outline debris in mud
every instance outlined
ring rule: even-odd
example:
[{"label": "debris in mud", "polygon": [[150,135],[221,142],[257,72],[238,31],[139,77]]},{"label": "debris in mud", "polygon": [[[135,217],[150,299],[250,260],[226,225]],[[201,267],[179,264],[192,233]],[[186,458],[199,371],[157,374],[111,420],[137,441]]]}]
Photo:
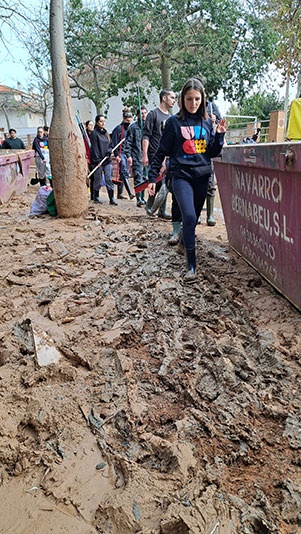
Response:
[{"label": "debris in mud", "polygon": [[[183,283],[184,259],[166,244],[171,228],[168,222],[148,218],[128,200],[116,207],[103,205],[91,212],[88,220],[28,219],[27,213],[33,193],[29,192],[1,212],[3,227],[1,232],[0,301],[1,330],[0,335],[0,476],[1,528],[5,531],[29,533],[39,524],[38,534],[46,532],[51,521],[53,531],[83,534],[185,534],[299,534],[301,520],[300,455],[300,314],[282,298],[240,258],[230,251],[222,218],[217,216],[217,227],[197,226],[197,273],[195,284]],[[42,340],[49,349],[47,365],[36,365],[35,356],[42,356]],[[16,500],[20,503],[18,515],[14,510]],[[22,239],[17,238],[21,220]],[[60,357],[52,359],[57,350]]]},{"label": "debris in mud", "polygon": [[46,333],[41,331],[36,327],[32,327],[33,338],[34,342],[35,352],[36,359],[39,366],[44,366],[57,363],[60,359],[62,355],[57,349],[54,345],[53,341]]}]

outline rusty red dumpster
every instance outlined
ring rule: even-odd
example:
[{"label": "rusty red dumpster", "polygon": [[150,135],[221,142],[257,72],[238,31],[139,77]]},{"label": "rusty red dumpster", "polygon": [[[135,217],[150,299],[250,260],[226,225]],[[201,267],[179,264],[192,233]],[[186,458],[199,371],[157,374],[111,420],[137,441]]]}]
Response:
[{"label": "rusty red dumpster", "polygon": [[34,155],[34,150],[22,150],[18,151],[6,150],[0,150],[0,204],[7,202],[15,194],[20,194],[25,192],[28,182],[30,171],[30,166],[31,160]]},{"label": "rusty red dumpster", "polygon": [[222,155],[214,164],[230,246],[241,255],[264,277],[301,311],[301,142],[297,143],[277,143],[238,145],[224,147]]}]

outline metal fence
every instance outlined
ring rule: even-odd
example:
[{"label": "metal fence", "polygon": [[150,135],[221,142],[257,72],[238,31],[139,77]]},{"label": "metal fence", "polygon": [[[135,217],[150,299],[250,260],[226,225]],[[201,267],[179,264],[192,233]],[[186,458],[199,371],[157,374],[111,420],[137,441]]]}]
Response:
[{"label": "metal fence", "polygon": [[[240,144],[244,142],[244,139],[248,137],[251,138],[253,134],[257,132],[257,128],[261,128],[260,134],[258,138],[257,142],[268,142],[269,134],[269,120],[259,122],[256,117],[246,117],[242,116],[226,115],[225,117],[229,120],[230,126],[227,132],[226,136],[226,140],[228,144]],[[235,119],[235,127],[231,126],[231,120]],[[252,122],[249,121],[253,118]]]}]

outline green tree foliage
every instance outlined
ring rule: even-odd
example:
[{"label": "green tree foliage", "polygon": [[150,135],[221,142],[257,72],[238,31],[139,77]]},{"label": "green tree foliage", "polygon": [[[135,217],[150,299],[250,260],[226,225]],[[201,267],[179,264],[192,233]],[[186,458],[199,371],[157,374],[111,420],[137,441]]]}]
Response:
[{"label": "green tree foliage", "polygon": [[227,117],[229,117],[229,121],[230,125],[229,124],[229,129],[233,129],[240,128],[244,125],[245,121],[245,119],[243,123],[241,118],[239,118],[240,113],[237,104],[232,103],[229,108],[229,109],[226,114]]},{"label": "green tree foliage", "polygon": [[274,92],[268,93],[260,92],[256,93],[249,97],[245,98],[244,102],[239,106],[238,111],[240,115],[245,115],[256,116],[259,121],[266,121],[270,119],[270,112],[284,109],[284,99],[279,97],[279,95],[276,91],[272,91]]},{"label": "green tree foliage", "polygon": [[216,94],[221,87],[229,98],[242,99],[256,81],[273,57],[273,45],[275,37],[269,25],[256,14],[248,11],[240,0],[154,0],[151,4],[143,0],[112,0],[109,7],[110,19],[112,26],[111,40],[115,48],[115,53],[119,58],[120,69],[115,78],[117,85],[123,87],[130,82],[135,83],[142,78],[149,80],[150,84],[158,89],[164,86],[178,90],[187,77],[198,75],[204,78],[208,94]]},{"label": "green tree foliage", "polygon": [[275,90],[269,93],[263,92],[258,92],[248,97],[246,97],[241,105],[232,104],[226,114],[229,118],[230,124],[230,129],[244,128],[249,123],[253,120],[252,118],[256,117],[258,122],[269,121],[271,111],[284,110],[284,99],[279,97],[279,95]]},{"label": "green tree foliage", "polygon": [[[98,111],[102,109],[107,98],[117,94],[120,88],[128,92],[128,100],[135,98],[137,86],[141,87],[141,100],[145,99],[151,88],[172,87],[175,91],[179,90],[186,78],[197,75],[203,77],[208,95],[216,95],[221,88],[229,99],[242,102],[273,58],[275,36],[267,23],[254,12],[249,10],[244,0],[154,0],[150,3],[145,0],[113,0],[102,5],[96,0],[92,0],[88,3],[81,0],[68,0],[65,6],[65,38],[68,72],[72,93],[79,98],[87,97],[94,102]],[[27,41],[37,53],[32,63],[37,73],[47,63],[48,27],[42,23],[44,16],[37,13],[36,19],[39,23],[40,30],[38,34],[42,48],[35,38]]]},{"label": "green tree foliage", "polygon": [[293,80],[297,80],[301,70],[301,4],[300,0],[260,0],[258,3],[258,9],[272,24],[278,37],[277,44],[275,51],[275,65],[282,71],[283,75],[288,76]]},{"label": "green tree foliage", "polygon": [[94,102],[98,112],[101,110],[108,96],[112,75],[118,70],[118,66],[115,56],[109,53],[109,49],[107,45],[109,33],[105,7],[100,5],[91,4],[91,7],[83,4],[82,0],[71,0],[66,4],[65,23],[65,40],[67,61],[69,78],[71,79],[71,88],[73,92],[79,99],[87,97]]}]

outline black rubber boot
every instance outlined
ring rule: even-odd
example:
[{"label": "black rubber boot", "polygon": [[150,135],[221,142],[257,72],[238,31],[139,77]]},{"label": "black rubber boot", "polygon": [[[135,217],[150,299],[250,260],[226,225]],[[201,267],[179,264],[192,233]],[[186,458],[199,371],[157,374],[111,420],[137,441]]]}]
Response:
[{"label": "black rubber boot", "polygon": [[155,198],[154,194],[153,196],[148,196],[147,203],[146,201],[145,208],[148,215],[153,216],[153,214],[151,210],[154,203]]},{"label": "black rubber boot", "polygon": [[189,250],[186,249],[187,271],[185,277],[186,278],[191,278],[189,279],[195,278],[196,266],[196,259],[195,248]]},{"label": "black rubber boot", "polygon": [[129,178],[124,177],[123,179],[124,185],[130,199],[136,198],[134,197],[136,196],[132,193],[128,179]]},{"label": "black rubber boot", "polygon": [[94,198],[94,178],[93,174],[90,178],[90,198],[93,202]]},{"label": "black rubber boot", "polygon": [[216,224],[216,220],[215,222],[213,214],[214,210],[214,196],[211,196],[207,195],[206,204],[207,202],[207,225],[210,226],[215,226]]},{"label": "black rubber boot", "polygon": [[35,178],[33,178],[30,180],[30,184],[33,185],[35,185],[39,183],[39,180],[38,175],[39,174],[35,173]]},{"label": "black rubber boot", "polygon": [[114,191],[109,189],[108,188],[109,204],[112,205],[117,205],[119,204],[115,201],[114,196]]},{"label": "black rubber boot", "polygon": [[167,196],[161,205],[158,211],[158,217],[169,220],[171,220],[172,217],[166,212],[166,208]]},{"label": "black rubber boot", "polygon": [[102,202],[99,197],[99,188],[98,190],[94,189],[94,202],[100,204],[102,204]]},{"label": "black rubber boot", "polygon": [[125,199],[126,197],[123,196],[123,183],[122,181],[118,181],[117,186],[117,198],[121,199]]},{"label": "black rubber boot", "polygon": [[137,193],[136,194],[136,203],[137,207],[142,207],[143,204],[144,206],[144,203],[141,198],[141,192]]}]

